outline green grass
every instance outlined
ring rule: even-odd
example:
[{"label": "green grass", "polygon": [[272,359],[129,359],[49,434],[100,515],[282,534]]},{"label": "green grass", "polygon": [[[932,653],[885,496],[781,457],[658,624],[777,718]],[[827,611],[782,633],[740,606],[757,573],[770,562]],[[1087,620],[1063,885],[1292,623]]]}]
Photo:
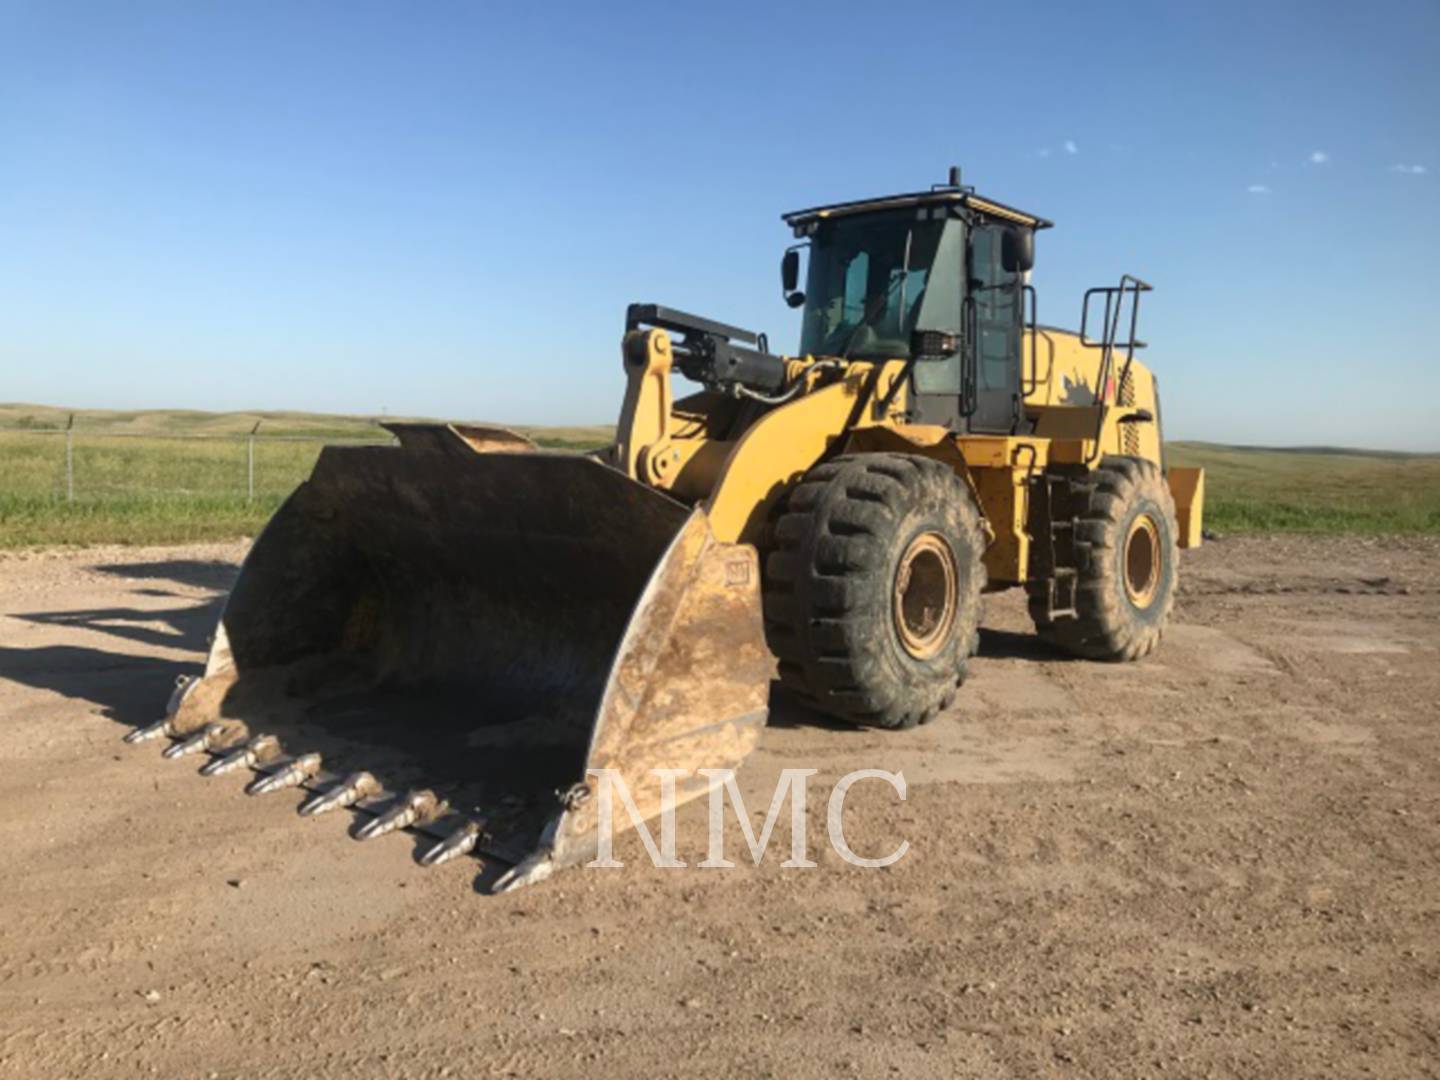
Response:
[{"label": "green grass", "polygon": [[52,498],[0,494],[0,549],[39,546],[117,544],[131,545],[197,542],[253,536],[284,500],[278,497],[258,498],[252,504],[243,497],[205,495],[183,496],[122,496],[103,499],[78,499],[74,504]]},{"label": "green grass", "polygon": [[[373,418],[287,412],[209,413],[175,410],[128,411],[74,410],[73,460],[74,500],[68,500],[64,434],[49,433],[68,425],[72,411],[44,406],[0,403],[0,548],[66,544],[191,542],[254,535],[311,470],[325,440],[389,442],[391,437]],[[580,451],[606,445],[614,429],[599,427],[516,428],[546,447]],[[247,436],[257,425],[254,500],[248,498]],[[318,441],[286,441],[295,435]]]},{"label": "green grass", "polygon": [[1440,456],[1328,448],[1275,449],[1175,442],[1167,447],[1167,463],[1206,468],[1205,527],[1220,532],[1291,532],[1384,534],[1440,532]]},{"label": "green grass", "polygon": [[[322,442],[256,440],[254,501],[248,500],[246,442],[236,438],[178,439],[178,434],[245,435],[259,422],[261,435],[387,441],[389,436],[372,418],[280,412],[215,414],[174,410],[76,412],[74,446],[75,500],[67,502],[64,437],[36,432],[66,425],[71,411],[41,406],[0,404],[0,548],[63,544],[191,542],[254,535],[294,487],[310,473]],[[1167,450],[1170,464],[1204,466],[1207,471],[1206,526],[1221,532],[1284,531],[1374,533],[1440,533],[1440,455],[1413,455],[1326,448],[1270,449],[1175,442]],[[587,451],[609,442],[614,429],[599,427],[516,428],[546,447]]]},{"label": "green grass", "polygon": [[323,442],[256,440],[254,501],[248,499],[248,464],[246,440],[225,438],[185,439],[143,435],[134,436],[77,434],[73,442],[74,501],[67,500],[65,441],[62,436],[0,430],[0,547],[65,544],[182,542],[253,535],[295,486],[309,474]]}]

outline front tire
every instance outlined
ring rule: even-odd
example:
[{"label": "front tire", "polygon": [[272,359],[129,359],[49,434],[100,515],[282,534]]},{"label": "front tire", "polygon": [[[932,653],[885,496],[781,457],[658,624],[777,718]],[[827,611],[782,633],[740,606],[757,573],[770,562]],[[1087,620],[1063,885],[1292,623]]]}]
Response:
[{"label": "front tire", "polygon": [[857,725],[904,729],[928,721],[950,704],[978,641],[985,541],[980,513],[965,482],[943,462],[915,455],[876,453],[841,457],[812,469],[790,493],[773,529],[773,544],[765,563],[765,608],[767,639],[778,659],[781,685],[815,710]]}]

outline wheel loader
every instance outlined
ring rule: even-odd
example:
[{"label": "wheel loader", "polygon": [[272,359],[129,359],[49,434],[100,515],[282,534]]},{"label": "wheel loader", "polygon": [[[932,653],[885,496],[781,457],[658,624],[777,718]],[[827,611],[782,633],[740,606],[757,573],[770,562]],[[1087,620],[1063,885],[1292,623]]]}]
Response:
[{"label": "wheel loader", "polygon": [[[629,306],[621,349],[627,383],[614,445],[592,454],[549,452],[507,429],[456,424],[391,423],[396,446],[330,447],[253,544],[221,615],[202,676],[180,679],[162,719],[126,738],[168,740],[166,756],[204,760],[204,774],[244,773],[250,794],[305,788],[302,815],[347,808],[359,839],[405,828],[419,835],[425,865],[472,853],[510,865],[497,887],[522,885],[592,856],[598,838],[594,770],[615,769],[645,817],[662,810],[651,769],[685,770],[673,797],[683,801],[708,791],[713,770],[737,766],[761,739],[773,692],[842,722],[901,730],[930,720],[950,706],[977,646],[984,593],[1023,587],[1037,633],[1058,648],[1097,662],[1137,660],[1157,647],[1175,598],[1178,550],[1200,543],[1204,474],[1165,465],[1157,378],[1136,356],[1139,299],[1151,286],[1130,275],[1084,294],[1079,331],[1041,325],[1030,279],[1037,234],[1052,222],[979,195],[955,171],[928,190],[806,209],[783,215],[796,240],[780,261],[783,295],[803,325],[795,355],[772,354],[766,336],[650,303]],[[677,375],[698,388],[675,398]]]}]

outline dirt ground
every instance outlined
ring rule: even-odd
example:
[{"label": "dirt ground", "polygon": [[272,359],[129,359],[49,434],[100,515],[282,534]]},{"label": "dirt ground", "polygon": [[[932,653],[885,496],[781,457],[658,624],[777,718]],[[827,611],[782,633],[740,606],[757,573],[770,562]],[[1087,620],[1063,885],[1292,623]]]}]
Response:
[{"label": "dirt ground", "polygon": [[[623,870],[574,869],[536,887],[496,897],[479,892],[474,860],[423,871],[403,838],[355,844],[340,820],[300,821],[294,795],[245,799],[239,779],[201,780],[193,767],[118,742],[127,727],[156,718],[176,674],[195,670],[241,545],[0,556],[0,1077],[688,1076],[1434,1076],[1440,1053],[1440,546],[1436,540],[1232,538],[1188,556],[1176,619],[1158,655],[1129,667],[1067,661],[1032,640],[1018,596],[990,597],[981,656],[955,710],[918,732],[840,731],[782,710],[740,778],[760,814],[783,766],[818,768],[809,803],[814,869],[784,869],[785,827],[760,868],[656,870],[632,833],[617,846]],[[841,773],[871,767],[904,770],[908,801],[873,781],[853,788],[845,815],[847,840],[861,854],[882,854],[907,839],[910,851],[888,870],[850,867],[823,844],[826,794]],[[704,857],[703,803],[681,811],[680,854]]]}]

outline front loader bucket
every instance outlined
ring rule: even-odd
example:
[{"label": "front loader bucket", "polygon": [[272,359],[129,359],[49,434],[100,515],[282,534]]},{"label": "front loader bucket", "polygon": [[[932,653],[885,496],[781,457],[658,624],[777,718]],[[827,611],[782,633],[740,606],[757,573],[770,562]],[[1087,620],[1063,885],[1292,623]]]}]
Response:
[{"label": "front loader bucket", "polygon": [[[651,768],[732,768],[753,748],[764,725],[772,663],[763,639],[756,553],[752,547],[716,541],[703,509],[687,507],[590,457],[529,450],[519,438],[493,440],[444,426],[396,426],[400,446],[330,447],[257,539],[226,604],[204,676],[177,691],[162,731],[177,742],[261,772],[253,786],[303,786],[320,793],[306,809],[345,804],[378,816],[383,828],[408,825],[450,838],[432,861],[473,848],[522,865],[516,878],[534,879],[593,852],[597,826],[587,784],[592,769],[617,769],[646,815],[659,811]],[[706,790],[702,777],[678,784],[681,800]]]}]

